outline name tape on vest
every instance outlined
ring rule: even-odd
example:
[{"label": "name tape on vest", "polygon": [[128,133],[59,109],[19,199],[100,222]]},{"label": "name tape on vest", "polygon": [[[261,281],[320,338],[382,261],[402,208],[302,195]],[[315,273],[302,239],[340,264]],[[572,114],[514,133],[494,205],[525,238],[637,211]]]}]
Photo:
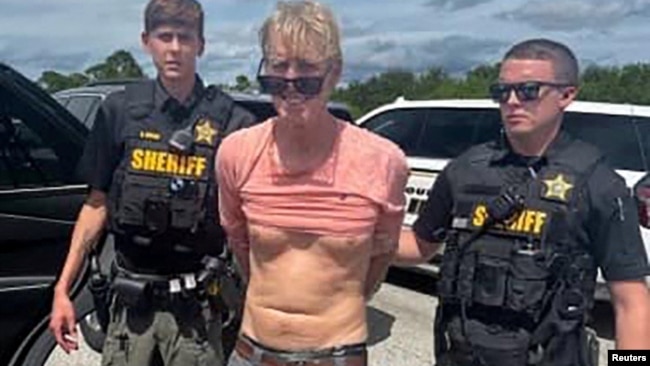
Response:
[{"label": "name tape on vest", "polygon": [[201,156],[185,155],[180,155],[169,152],[138,148],[133,150],[131,157],[130,164],[131,168],[138,171],[151,172],[202,178],[207,168],[207,158]]},{"label": "name tape on vest", "polygon": [[[547,222],[548,215],[546,212],[529,209],[525,209],[516,217],[508,223],[504,224],[496,224],[493,229],[494,230],[500,232],[520,233],[529,234],[540,237]],[[476,228],[479,228],[483,226],[488,217],[487,206],[483,204],[479,204],[474,208],[472,216],[471,225]]]}]

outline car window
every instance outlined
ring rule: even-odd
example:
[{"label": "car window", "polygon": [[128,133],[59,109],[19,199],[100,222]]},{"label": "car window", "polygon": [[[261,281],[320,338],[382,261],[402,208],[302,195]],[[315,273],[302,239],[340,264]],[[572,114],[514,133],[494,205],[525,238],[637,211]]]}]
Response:
[{"label": "car window", "polygon": [[[101,101],[101,98],[97,96],[74,96],[70,98],[70,99],[66,107],[72,114],[89,127],[87,121],[90,115],[95,113]],[[94,122],[94,116],[93,119]]]},{"label": "car window", "polygon": [[427,108],[414,108],[412,109],[397,109],[385,112],[367,121],[363,126],[391,140],[401,147],[407,156],[443,159],[452,159],[474,145],[498,138],[500,129],[500,119],[498,110],[492,109]]},{"label": "car window", "polygon": [[57,96],[53,96],[53,98],[63,106],[65,107],[67,104],[69,100],[69,98],[67,97]]},{"label": "car window", "polygon": [[21,120],[5,117],[0,119],[0,190],[41,187],[61,184],[66,178],[62,176],[64,171],[61,160],[53,149],[47,144],[48,139],[42,138]]},{"label": "car window", "polygon": [[94,124],[96,115],[101,105],[101,98],[100,100],[99,97],[97,102],[92,104],[89,111],[85,121],[84,120],[84,124],[89,128],[87,129],[91,129]]},{"label": "car window", "polygon": [[[608,158],[614,169],[620,169],[640,171],[645,171],[647,166],[646,160],[648,145],[648,123],[647,118],[642,122],[635,123],[635,119],[625,115],[611,115],[596,113],[566,112],[564,119],[563,128],[575,137],[597,146]],[[640,136],[646,136],[643,140]]]},{"label": "car window", "polygon": [[423,126],[426,119],[427,109],[395,109],[380,114],[365,122],[362,127],[374,132],[390,140],[399,146],[407,156],[417,156],[417,149],[422,133]]},{"label": "car window", "polygon": [[452,159],[461,154],[472,146],[499,138],[501,127],[499,111],[495,109],[430,108],[422,110],[426,112],[423,132],[413,156],[443,159]]}]

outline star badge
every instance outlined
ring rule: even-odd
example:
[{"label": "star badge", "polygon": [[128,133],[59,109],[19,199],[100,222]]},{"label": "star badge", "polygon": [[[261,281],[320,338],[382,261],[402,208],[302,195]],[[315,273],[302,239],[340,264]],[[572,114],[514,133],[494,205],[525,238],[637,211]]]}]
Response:
[{"label": "star badge", "polygon": [[566,180],[563,174],[559,174],[553,179],[544,180],[543,182],[546,187],[546,191],[543,198],[554,199],[552,198],[558,199],[562,201],[567,201],[567,195],[568,191],[574,187],[571,183]]},{"label": "star badge", "polygon": [[197,124],[195,128],[195,142],[199,143],[200,142],[204,142],[212,146],[214,137],[217,135],[217,131],[211,126],[211,122],[206,119],[201,119]]}]

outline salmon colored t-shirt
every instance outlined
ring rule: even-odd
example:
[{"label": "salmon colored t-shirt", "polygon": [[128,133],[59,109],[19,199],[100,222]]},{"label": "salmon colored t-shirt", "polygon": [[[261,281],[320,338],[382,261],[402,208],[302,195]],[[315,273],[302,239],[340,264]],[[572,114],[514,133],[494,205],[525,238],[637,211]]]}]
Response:
[{"label": "salmon colored t-shirt", "polygon": [[338,136],[328,160],[313,171],[298,175],[288,175],[274,159],[273,118],[263,123],[231,134],[221,143],[216,160],[221,225],[226,229],[230,245],[249,246],[248,225],[258,225],[319,235],[344,237],[365,235],[375,237],[373,253],[383,253],[394,249],[397,244],[404,215],[405,197],[404,190],[408,174],[406,159],[402,151],[393,143],[382,137],[345,122],[337,121]]}]

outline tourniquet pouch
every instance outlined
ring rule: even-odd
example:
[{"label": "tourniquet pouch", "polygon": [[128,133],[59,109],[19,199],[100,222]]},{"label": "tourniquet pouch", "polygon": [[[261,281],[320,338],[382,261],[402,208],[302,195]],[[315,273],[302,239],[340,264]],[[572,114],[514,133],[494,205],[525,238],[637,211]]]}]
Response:
[{"label": "tourniquet pouch", "polygon": [[514,252],[512,256],[510,268],[510,275],[507,282],[506,307],[514,311],[518,311],[525,312],[532,315],[539,311],[546,291],[548,271],[547,272],[543,258],[534,254]]},{"label": "tourniquet pouch", "polygon": [[[526,366],[528,361],[530,333],[522,328],[506,328],[496,325],[484,324],[474,319],[465,319],[465,333],[462,328],[463,323],[460,316],[455,316],[448,325],[448,334],[451,344],[450,357],[455,365],[473,365],[477,364],[487,366]],[[463,334],[467,335],[466,339]]]},{"label": "tourniquet pouch", "polygon": [[168,192],[169,180],[164,178],[137,174],[126,174],[123,181],[117,207],[117,215],[119,224],[132,227],[142,228],[152,233],[160,233],[165,231],[169,224],[170,212]]}]

